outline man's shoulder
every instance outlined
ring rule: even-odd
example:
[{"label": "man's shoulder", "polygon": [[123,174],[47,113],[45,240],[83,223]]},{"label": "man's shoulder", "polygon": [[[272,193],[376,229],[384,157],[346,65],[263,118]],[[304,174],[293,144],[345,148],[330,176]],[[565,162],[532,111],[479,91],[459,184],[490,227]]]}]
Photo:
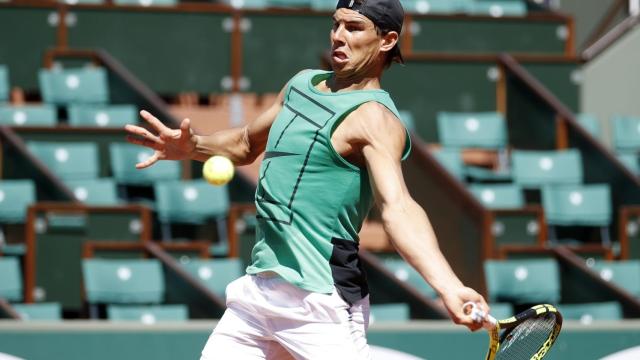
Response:
[{"label": "man's shoulder", "polygon": [[398,117],[386,106],[378,102],[374,101],[370,101],[361,105],[353,111],[353,115],[357,117],[364,117],[372,121],[383,124],[388,122],[394,124],[400,123]]}]

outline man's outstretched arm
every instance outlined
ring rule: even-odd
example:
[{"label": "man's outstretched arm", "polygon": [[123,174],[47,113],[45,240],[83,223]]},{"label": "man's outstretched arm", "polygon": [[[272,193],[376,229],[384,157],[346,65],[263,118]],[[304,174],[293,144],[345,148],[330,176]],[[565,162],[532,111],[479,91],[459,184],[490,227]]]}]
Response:
[{"label": "man's outstretched arm", "polygon": [[367,125],[364,135],[362,150],[377,204],[381,212],[384,227],[394,247],[405,260],[420,273],[423,278],[433,287],[440,296],[455,323],[464,325],[475,331],[482,325],[473,321],[469,315],[464,314],[463,304],[468,301],[476,302],[483,310],[488,311],[488,306],[482,296],[472,289],[464,286],[455,274],[440,249],[434,231],[424,210],[411,198],[402,176],[401,159],[405,144],[406,136],[404,128],[394,116],[385,109],[375,109],[371,107],[357,115],[367,117]]}]

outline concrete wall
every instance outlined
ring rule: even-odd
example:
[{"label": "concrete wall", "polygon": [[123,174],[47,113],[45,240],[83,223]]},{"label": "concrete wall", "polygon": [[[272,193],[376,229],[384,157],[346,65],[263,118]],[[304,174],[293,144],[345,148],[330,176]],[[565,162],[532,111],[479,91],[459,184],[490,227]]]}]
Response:
[{"label": "concrete wall", "polygon": [[583,83],[581,89],[581,112],[596,114],[602,123],[603,139],[607,144],[611,144],[611,130],[608,122],[612,115],[618,114],[636,116],[640,116],[640,25],[636,27],[603,53],[591,61],[583,67]]},{"label": "concrete wall", "polygon": [[[574,17],[576,32],[576,49],[580,50],[584,43],[598,25],[602,18],[606,13],[609,8],[616,0],[555,0],[557,10],[563,13],[568,14]],[[618,22],[625,17],[620,17]]]}]

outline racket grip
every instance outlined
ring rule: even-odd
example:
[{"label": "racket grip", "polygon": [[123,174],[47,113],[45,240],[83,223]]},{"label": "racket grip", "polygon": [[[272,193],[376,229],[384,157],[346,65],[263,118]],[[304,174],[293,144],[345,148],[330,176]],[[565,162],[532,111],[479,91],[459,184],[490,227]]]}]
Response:
[{"label": "racket grip", "polygon": [[476,322],[482,322],[484,328],[489,329],[494,328],[498,321],[492,316],[479,309],[477,305],[473,302],[468,302],[463,305],[464,312],[471,316],[472,320]]}]

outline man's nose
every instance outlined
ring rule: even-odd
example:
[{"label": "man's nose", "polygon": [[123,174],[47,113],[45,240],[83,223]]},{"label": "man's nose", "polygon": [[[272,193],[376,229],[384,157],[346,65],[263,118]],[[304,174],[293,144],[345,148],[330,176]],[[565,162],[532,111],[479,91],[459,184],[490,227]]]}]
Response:
[{"label": "man's nose", "polygon": [[331,39],[334,43],[336,42],[343,43],[344,41],[344,36],[343,38],[344,33],[344,29],[342,25],[340,25],[331,32]]}]

